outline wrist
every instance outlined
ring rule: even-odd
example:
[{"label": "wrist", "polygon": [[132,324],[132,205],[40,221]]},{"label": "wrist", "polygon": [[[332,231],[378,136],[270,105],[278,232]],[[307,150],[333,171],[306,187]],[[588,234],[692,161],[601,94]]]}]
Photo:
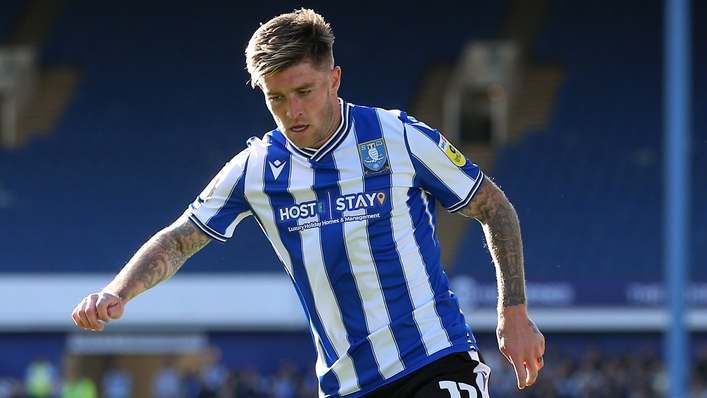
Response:
[{"label": "wrist", "polygon": [[100,293],[101,294],[112,296],[117,299],[124,305],[130,300],[130,296],[125,290],[125,288],[122,289],[112,285],[108,285],[101,290]]},{"label": "wrist", "polygon": [[503,303],[499,303],[498,310],[499,317],[513,316],[522,315],[527,315],[527,302],[517,304],[513,305],[504,305]]}]

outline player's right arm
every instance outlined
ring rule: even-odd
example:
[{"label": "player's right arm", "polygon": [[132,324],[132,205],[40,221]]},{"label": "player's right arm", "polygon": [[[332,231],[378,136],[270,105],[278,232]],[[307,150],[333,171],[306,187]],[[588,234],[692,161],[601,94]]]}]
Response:
[{"label": "player's right arm", "polygon": [[77,326],[85,329],[98,330],[104,330],[103,322],[122,317],[125,304],[133,298],[143,292],[170,278],[179,270],[186,260],[209,243],[211,239],[191,223],[185,214],[169,226],[158,232],[142,246],[114,279],[104,288],[99,292],[91,294],[81,301],[72,312],[72,317]]}]

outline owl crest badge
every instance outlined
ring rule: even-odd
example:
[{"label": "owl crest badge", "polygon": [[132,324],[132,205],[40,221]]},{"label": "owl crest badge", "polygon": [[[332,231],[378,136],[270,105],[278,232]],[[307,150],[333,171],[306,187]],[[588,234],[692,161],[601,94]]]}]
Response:
[{"label": "owl crest badge", "polygon": [[362,143],[358,145],[360,155],[362,162],[365,167],[365,174],[377,174],[389,171],[388,156],[385,143],[383,137],[375,140]]}]

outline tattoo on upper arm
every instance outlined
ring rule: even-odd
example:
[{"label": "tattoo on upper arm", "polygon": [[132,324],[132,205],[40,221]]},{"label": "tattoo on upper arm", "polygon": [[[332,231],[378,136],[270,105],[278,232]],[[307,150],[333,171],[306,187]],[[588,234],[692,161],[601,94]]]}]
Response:
[{"label": "tattoo on upper arm", "polygon": [[184,256],[184,261],[200,250],[207,244],[209,243],[210,239],[200,231],[192,224],[188,221],[185,222],[175,227],[170,233],[170,235],[176,243],[176,250]]},{"label": "tattoo on upper arm", "polygon": [[505,307],[525,303],[525,288],[522,246],[519,222],[515,210],[502,191],[487,178],[480,190],[472,201],[462,212],[465,216],[477,219],[483,226],[490,252],[497,266],[498,281],[501,286],[502,299],[500,304]]}]

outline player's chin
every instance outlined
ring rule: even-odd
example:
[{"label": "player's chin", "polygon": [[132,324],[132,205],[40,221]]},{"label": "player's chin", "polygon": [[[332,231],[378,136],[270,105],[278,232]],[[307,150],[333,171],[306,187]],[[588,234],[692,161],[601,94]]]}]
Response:
[{"label": "player's chin", "polygon": [[303,130],[305,131],[300,132],[296,132],[288,131],[288,137],[290,141],[300,148],[313,147],[316,143],[311,141],[312,140],[309,134],[307,134],[307,129]]}]

